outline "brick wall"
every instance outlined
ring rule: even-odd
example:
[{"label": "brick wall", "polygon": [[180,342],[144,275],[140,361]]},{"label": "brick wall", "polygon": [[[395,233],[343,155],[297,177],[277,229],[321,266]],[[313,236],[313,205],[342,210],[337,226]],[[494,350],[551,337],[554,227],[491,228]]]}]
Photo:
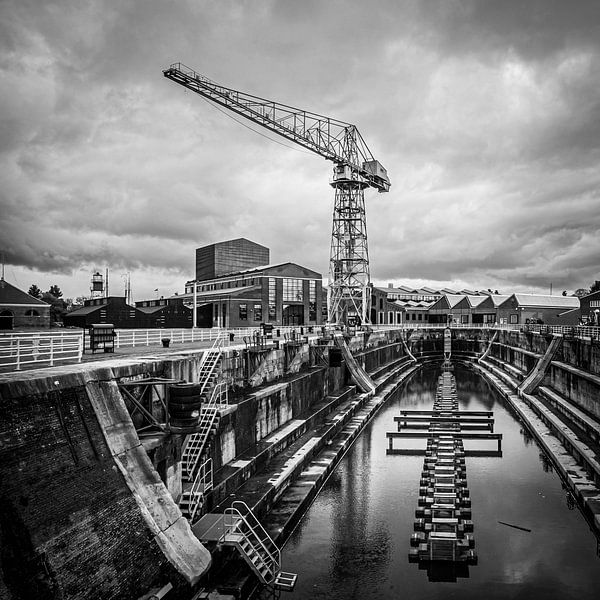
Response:
[{"label": "brick wall", "polygon": [[139,508],[112,459],[84,388],[81,386],[42,394],[14,397],[0,395],[0,575],[10,599],[37,598],[135,599],[154,584],[164,584],[169,580],[179,587],[185,585],[157,546],[141,515]]}]

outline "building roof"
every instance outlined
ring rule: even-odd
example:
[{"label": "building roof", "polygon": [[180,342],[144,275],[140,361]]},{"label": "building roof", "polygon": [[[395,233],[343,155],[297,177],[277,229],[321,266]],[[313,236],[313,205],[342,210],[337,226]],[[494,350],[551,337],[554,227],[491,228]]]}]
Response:
[{"label": "building roof", "polygon": [[488,296],[491,300],[495,308],[496,307],[497,307],[510,297],[509,295],[493,294]]},{"label": "building roof", "polygon": [[488,299],[488,295],[468,295],[467,297],[472,307],[476,307],[478,306],[486,300]]},{"label": "building roof", "polygon": [[580,305],[579,298],[570,296],[537,295],[535,294],[519,294],[512,294],[519,306],[523,307],[544,308],[565,308],[563,309],[578,308]]},{"label": "building roof", "polygon": [[581,300],[589,300],[596,297],[600,297],[600,290],[593,292],[582,297],[581,296]]},{"label": "building roof", "polygon": [[[212,297],[236,296],[247,291],[260,289],[260,285],[245,286],[234,288],[228,288],[198,292],[196,295],[198,299],[204,299]],[[192,300],[195,294],[192,293],[188,294],[181,294],[175,297],[188,300]],[[170,297],[173,298],[176,296]]]},{"label": "building roof", "polygon": [[[322,277],[320,273],[317,272],[290,261],[285,262],[269,264],[238,271],[232,272],[214,277],[214,278],[203,280],[198,280],[198,284],[206,284],[215,281],[234,278],[255,273],[260,273],[271,270],[281,268],[289,265],[300,269],[310,274],[308,276],[317,279]],[[192,285],[194,281],[193,279],[186,282],[186,285]],[[178,297],[183,296],[180,293]],[[173,299],[176,296],[172,296]]]},{"label": "building roof", "polygon": [[137,306],[135,308],[140,311],[146,314],[152,314],[160,311],[168,307],[166,306],[168,305],[161,305],[157,306],[151,306],[147,307]]},{"label": "building roof", "polygon": [[5,305],[14,305],[47,307],[51,305],[28,294],[2,279],[0,279],[0,304]]},{"label": "building roof", "polygon": [[563,312],[559,313],[558,317],[569,316],[574,315],[580,312],[580,308],[574,308]]},{"label": "building roof", "polygon": [[84,316],[92,313],[101,309],[106,309],[106,304],[101,305],[92,305],[84,306],[66,313],[65,316]]}]

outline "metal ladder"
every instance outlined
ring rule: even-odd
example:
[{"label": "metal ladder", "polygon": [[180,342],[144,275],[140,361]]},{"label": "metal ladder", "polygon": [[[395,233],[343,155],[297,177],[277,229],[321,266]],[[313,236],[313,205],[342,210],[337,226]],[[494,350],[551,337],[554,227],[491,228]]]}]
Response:
[{"label": "metal ladder", "polygon": [[191,434],[188,438],[182,457],[182,476],[184,481],[191,482],[195,481],[195,473],[207,440],[209,436],[218,412],[216,406],[222,400],[223,390],[216,391],[219,386],[214,386],[209,397],[207,393],[216,378],[216,368],[220,360],[222,352],[222,338],[219,337],[208,351],[203,356],[199,371],[199,381],[201,385],[200,394],[209,399],[202,407],[198,432]]},{"label": "metal ladder", "polygon": [[249,507],[243,501],[234,501],[231,506],[225,510],[224,519],[225,533],[220,541],[224,544],[235,547],[249,566],[257,576],[261,583],[265,585],[273,585],[276,589],[292,591],[297,579],[297,574],[282,572],[280,566],[281,560],[279,548],[260,523]]},{"label": "metal ladder", "polygon": [[[184,488],[179,500],[179,506],[182,513],[193,523],[204,505],[205,496],[213,487],[213,474],[212,459],[206,456],[207,443],[218,426],[219,415],[218,404],[227,403],[227,386],[225,382],[220,382],[213,386],[207,401],[203,403],[197,431],[189,435],[183,452],[182,461],[182,477]],[[200,366],[199,379],[201,383],[201,394],[205,397],[208,390],[216,377],[216,369],[221,356],[222,338],[218,337],[210,350],[204,355]]]},{"label": "metal ladder", "polygon": [[182,456],[182,476],[183,480],[189,482],[195,480],[196,472],[207,443],[210,437],[215,431],[218,425],[219,413],[218,405],[227,403],[227,386],[225,382],[219,382],[213,388],[210,396],[207,402],[202,405],[198,427],[198,431],[190,434]]}]

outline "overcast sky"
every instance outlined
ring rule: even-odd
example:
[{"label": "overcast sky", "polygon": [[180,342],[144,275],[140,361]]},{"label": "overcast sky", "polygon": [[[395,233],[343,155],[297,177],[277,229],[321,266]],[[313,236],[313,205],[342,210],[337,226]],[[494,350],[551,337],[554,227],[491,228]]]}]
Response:
[{"label": "overcast sky", "polygon": [[331,164],[316,155],[281,146],[240,125],[199,97],[163,77],[162,70],[180,61],[224,85],[356,124],[375,157],[387,168],[393,186],[387,195],[366,190],[371,279],[378,283],[463,287],[509,291],[573,291],[600,278],[600,1],[549,0],[433,1],[192,0],[188,1],[140,0],[99,1],[0,0],[0,249],[6,256],[6,279],[26,290],[33,283],[44,289],[57,282],[68,298],[88,294],[92,270],[110,268],[110,293],[124,295],[123,274],[129,271],[135,300],[180,292],[193,273],[195,247],[242,236],[271,248],[271,262],[293,261],[327,275],[333,202]]}]

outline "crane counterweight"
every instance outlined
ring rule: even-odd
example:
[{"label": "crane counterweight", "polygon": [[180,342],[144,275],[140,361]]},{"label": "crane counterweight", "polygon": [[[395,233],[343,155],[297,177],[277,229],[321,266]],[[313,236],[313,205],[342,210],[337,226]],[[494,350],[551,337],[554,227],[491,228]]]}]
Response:
[{"label": "crane counterweight", "polygon": [[366,324],[370,322],[370,280],[364,197],[364,188],[371,187],[381,192],[389,192],[390,184],[386,169],[375,159],[355,126],[345,122],[222,86],[180,63],[175,63],[163,72],[164,76],[211,101],[325,158],[334,162],[332,184],[335,190],[328,290],[328,321],[333,324],[346,324],[351,320]]}]

